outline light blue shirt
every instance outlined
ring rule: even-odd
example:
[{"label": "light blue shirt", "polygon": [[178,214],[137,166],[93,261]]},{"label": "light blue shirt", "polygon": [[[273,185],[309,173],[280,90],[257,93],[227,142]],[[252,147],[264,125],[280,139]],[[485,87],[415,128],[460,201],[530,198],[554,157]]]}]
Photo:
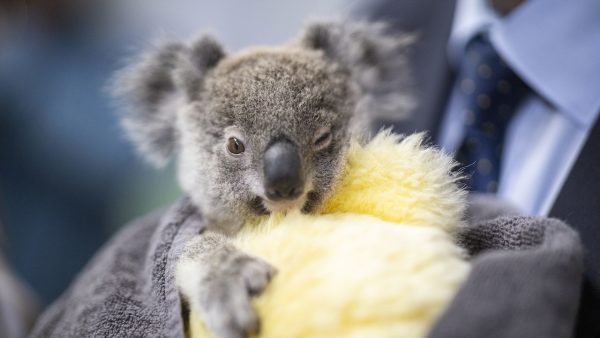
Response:
[{"label": "light blue shirt", "polygon": [[[528,0],[506,17],[500,18],[491,10],[486,0],[458,0],[449,45],[449,58],[452,64],[457,65],[468,41],[479,32],[488,31],[492,44],[513,71],[535,92],[520,105],[507,131],[498,190],[498,196],[512,203],[528,215],[547,215],[551,208],[600,112],[600,0]],[[447,109],[440,136],[441,145],[446,151],[455,152],[461,144],[464,134],[465,116],[460,88],[455,84]]]}]

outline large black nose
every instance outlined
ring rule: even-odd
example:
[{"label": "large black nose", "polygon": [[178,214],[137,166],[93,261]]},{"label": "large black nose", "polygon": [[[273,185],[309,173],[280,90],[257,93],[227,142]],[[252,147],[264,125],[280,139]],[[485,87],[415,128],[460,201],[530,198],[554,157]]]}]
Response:
[{"label": "large black nose", "polygon": [[274,143],[268,147],[264,154],[264,172],[266,196],[270,199],[275,201],[287,199],[294,199],[301,195],[303,191],[304,183],[302,172],[302,165],[299,153],[297,147],[287,140],[281,140]]}]

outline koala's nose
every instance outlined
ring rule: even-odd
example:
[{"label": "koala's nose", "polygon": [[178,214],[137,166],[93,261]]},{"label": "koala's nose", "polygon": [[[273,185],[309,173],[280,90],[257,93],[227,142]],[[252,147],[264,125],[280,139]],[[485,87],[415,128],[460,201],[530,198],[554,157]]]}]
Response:
[{"label": "koala's nose", "polygon": [[264,172],[266,196],[273,201],[288,199],[294,199],[301,195],[303,191],[304,183],[300,156],[297,147],[289,141],[284,140],[271,144],[264,153]]}]

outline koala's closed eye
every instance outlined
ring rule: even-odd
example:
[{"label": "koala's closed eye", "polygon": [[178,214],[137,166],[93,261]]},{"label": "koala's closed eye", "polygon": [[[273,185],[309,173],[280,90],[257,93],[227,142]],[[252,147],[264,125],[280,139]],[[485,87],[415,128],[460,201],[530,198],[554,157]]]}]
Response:
[{"label": "koala's closed eye", "polygon": [[322,127],[324,128],[321,128],[316,132],[315,137],[313,142],[313,146],[315,151],[319,151],[324,149],[326,148],[331,144],[333,137],[332,133],[331,128],[327,127]]}]

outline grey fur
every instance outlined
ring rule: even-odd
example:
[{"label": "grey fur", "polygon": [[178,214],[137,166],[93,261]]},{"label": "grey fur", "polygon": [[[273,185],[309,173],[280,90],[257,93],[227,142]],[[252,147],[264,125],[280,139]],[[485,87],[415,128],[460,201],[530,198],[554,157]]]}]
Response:
[{"label": "grey fur", "polygon": [[224,51],[216,41],[209,37],[202,37],[190,46],[180,43],[161,43],[150,51],[133,60],[130,65],[117,74],[111,86],[113,96],[119,100],[123,108],[122,125],[128,135],[138,150],[142,154],[152,163],[158,166],[164,166],[176,151],[178,134],[174,124],[177,110],[184,102],[186,93],[188,100],[193,99],[199,90],[199,84],[206,70],[212,68],[224,55]]},{"label": "grey fur", "polygon": [[208,232],[202,236],[196,236],[186,246],[178,263],[176,277],[181,294],[190,307],[202,315],[205,322],[210,331],[217,337],[226,338],[240,338],[250,334],[257,333],[259,329],[259,320],[252,306],[250,296],[260,294],[275,273],[275,269],[262,259],[245,254],[236,249],[223,235]]},{"label": "grey fur", "polygon": [[309,25],[299,42],[303,45],[312,48],[323,50],[328,58],[344,66],[352,75],[353,80],[360,88],[360,99],[357,104],[358,117],[368,120],[376,116],[380,118],[399,118],[407,115],[414,105],[411,92],[411,78],[407,61],[407,48],[415,39],[415,35],[392,33],[387,25],[381,22],[356,22],[352,24],[342,25],[330,22],[320,22]]},{"label": "grey fur", "polygon": [[[306,212],[317,210],[321,202],[331,192],[341,172],[350,138],[358,132],[353,122],[372,113],[406,110],[408,100],[400,92],[406,70],[404,49],[410,38],[386,36],[384,25],[363,23],[317,23],[308,26],[301,38],[285,46],[257,48],[227,56],[215,40],[206,36],[189,45],[179,43],[163,45],[122,72],[116,80],[115,94],[129,102],[123,116],[123,126],[141,153],[156,164],[163,164],[176,154],[180,185],[202,212],[208,227],[208,232],[189,244],[182,259],[180,283],[182,293],[192,306],[201,313],[217,337],[242,337],[256,329],[257,321],[249,298],[264,289],[274,270],[260,259],[240,253],[228,242],[227,237],[235,234],[245,222],[256,216],[279,209],[281,205],[267,200],[263,186],[263,153],[272,141],[283,137],[294,143],[300,151],[306,193],[291,207],[301,208]],[[226,147],[228,137],[236,137],[245,144],[245,152],[236,156],[229,153]],[[314,140],[328,128],[332,129],[331,143],[324,147],[314,147]],[[236,295],[236,301],[215,295]],[[196,271],[197,275],[191,276],[184,271]]]}]

